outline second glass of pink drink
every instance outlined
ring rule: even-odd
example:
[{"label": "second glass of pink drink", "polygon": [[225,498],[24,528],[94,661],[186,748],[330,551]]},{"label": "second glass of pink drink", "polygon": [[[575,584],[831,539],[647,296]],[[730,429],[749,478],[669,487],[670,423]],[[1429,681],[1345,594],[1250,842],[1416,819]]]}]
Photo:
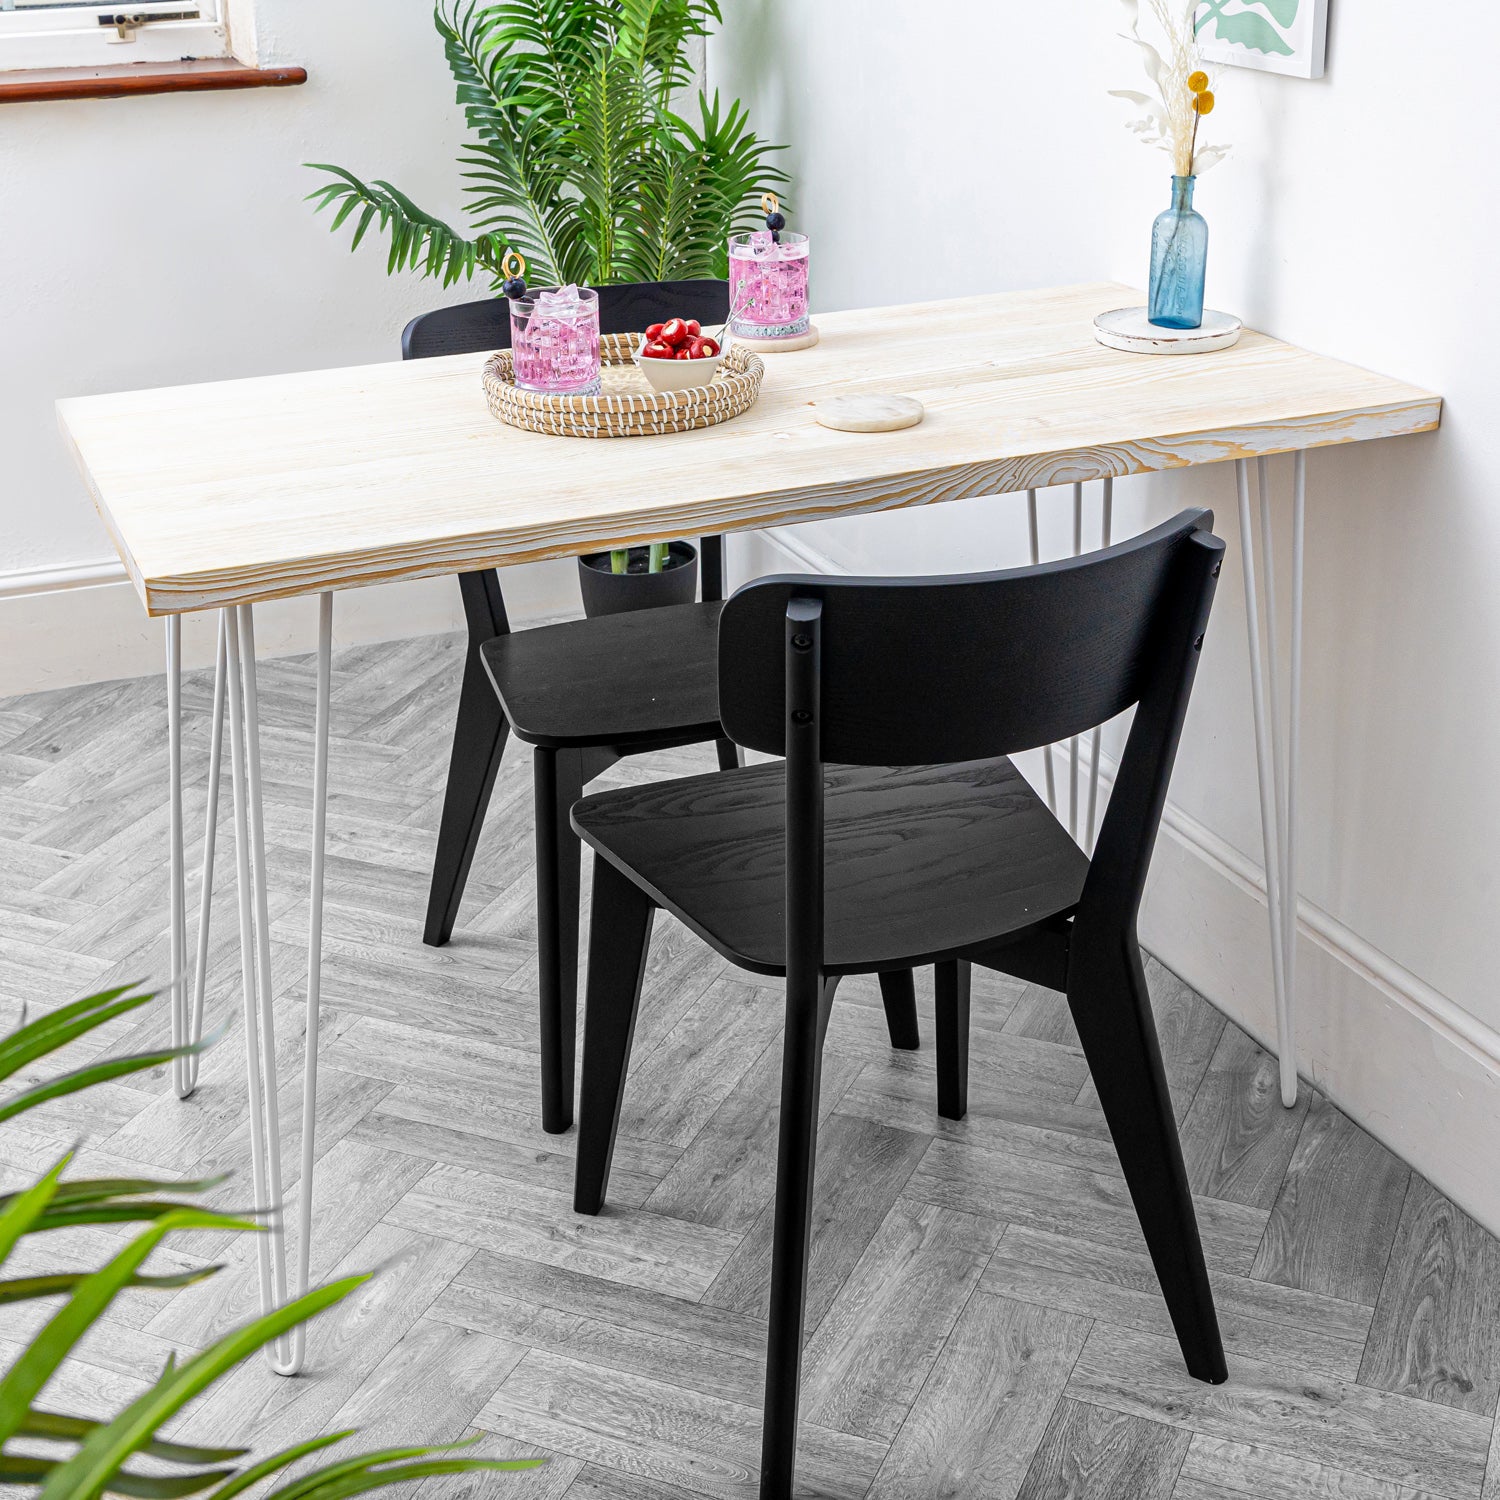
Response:
[{"label": "second glass of pink drink", "polygon": [[806,235],[782,231],[778,238],[769,230],[732,235],[729,247],[731,330],[735,336],[762,339],[792,338],[807,334],[810,326],[808,298],[809,243]]},{"label": "second glass of pink drink", "polygon": [[590,288],[569,287],[544,289],[511,301],[512,358],[516,385],[530,391],[547,394],[588,395],[600,392],[599,294]]}]

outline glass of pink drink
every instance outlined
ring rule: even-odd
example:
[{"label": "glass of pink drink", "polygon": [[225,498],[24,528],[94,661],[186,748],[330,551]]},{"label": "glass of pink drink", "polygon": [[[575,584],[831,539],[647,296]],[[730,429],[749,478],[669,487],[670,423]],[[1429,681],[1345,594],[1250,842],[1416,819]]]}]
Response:
[{"label": "glass of pink drink", "polygon": [[810,325],[808,299],[809,243],[807,235],[783,230],[777,243],[770,230],[732,235],[729,244],[729,270],[732,332],[735,336],[764,339],[791,338],[808,333]]},{"label": "glass of pink drink", "polygon": [[542,289],[511,301],[512,362],[517,387],[544,394],[588,395],[600,392],[599,294],[590,288],[571,287]]}]

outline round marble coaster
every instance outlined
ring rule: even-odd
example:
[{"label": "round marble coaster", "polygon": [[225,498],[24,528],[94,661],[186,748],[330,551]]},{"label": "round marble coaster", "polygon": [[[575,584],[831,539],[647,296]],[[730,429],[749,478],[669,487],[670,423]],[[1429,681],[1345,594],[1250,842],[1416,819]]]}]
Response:
[{"label": "round marble coaster", "polygon": [[814,404],[815,418],[820,425],[836,430],[861,433],[895,431],[915,426],[922,422],[926,411],[921,402],[910,397],[870,395],[846,395],[823,398]]},{"label": "round marble coaster", "polygon": [[1102,345],[1123,351],[1157,355],[1187,355],[1207,353],[1229,348],[1237,342],[1243,329],[1242,321],[1233,315],[1205,309],[1201,327],[1189,330],[1166,328],[1150,323],[1146,308],[1122,308],[1102,314],[1095,321],[1096,338]]},{"label": "round marble coaster", "polygon": [[732,334],[732,342],[757,353],[791,352],[812,347],[819,343],[819,333],[816,325],[810,325],[806,332],[796,336],[777,338],[759,338],[738,334]]}]

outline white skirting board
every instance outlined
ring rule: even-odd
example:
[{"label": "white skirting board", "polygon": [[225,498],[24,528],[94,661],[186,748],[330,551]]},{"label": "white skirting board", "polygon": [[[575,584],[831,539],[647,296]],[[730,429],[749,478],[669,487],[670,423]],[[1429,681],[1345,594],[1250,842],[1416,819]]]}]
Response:
[{"label": "white skirting board", "polygon": [[[0,574],[0,698],[79,684],[161,673],[164,669],[164,623],[149,619],[118,565]],[[335,647],[464,629],[464,618],[458,586],[452,577],[434,577],[347,591],[339,595],[335,618]],[[514,624],[522,625],[579,613],[582,609],[572,562],[528,564],[503,571],[506,601]],[[257,647],[263,657],[311,652],[317,643],[317,596],[261,604],[256,611]],[[213,665],[218,615],[211,613],[184,617],[183,664],[189,669]]]},{"label": "white skirting board", "polygon": [[[1306,898],[1299,904],[1297,1025],[1300,1071],[1358,1123],[1491,1231],[1500,1235],[1500,1178],[1492,1166],[1500,1156],[1500,1035]],[[1166,966],[1273,1052],[1276,1032],[1263,869],[1169,801],[1155,852],[1140,924],[1141,943]],[[735,557],[734,580],[766,572],[848,572],[820,550],[800,527],[763,532]],[[1113,778],[1114,763],[1101,756],[1101,804]],[[1022,756],[1023,770],[1040,782],[1040,755],[1033,768]]]}]

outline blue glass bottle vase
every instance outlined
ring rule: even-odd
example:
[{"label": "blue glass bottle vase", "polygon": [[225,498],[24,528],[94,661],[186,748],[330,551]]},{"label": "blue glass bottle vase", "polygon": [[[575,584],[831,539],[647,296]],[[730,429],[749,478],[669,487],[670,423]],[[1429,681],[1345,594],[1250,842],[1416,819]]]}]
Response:
[{"label": "blue glass bottle vase", "polygon": [[1196,329],[1202,325],[1209,230],[1206,221],[1192,206],[1196,177],[1173,176],[1172,206],[1158,217],[1153,226],[1148,318],[1153,325],[1178,329]]}]

